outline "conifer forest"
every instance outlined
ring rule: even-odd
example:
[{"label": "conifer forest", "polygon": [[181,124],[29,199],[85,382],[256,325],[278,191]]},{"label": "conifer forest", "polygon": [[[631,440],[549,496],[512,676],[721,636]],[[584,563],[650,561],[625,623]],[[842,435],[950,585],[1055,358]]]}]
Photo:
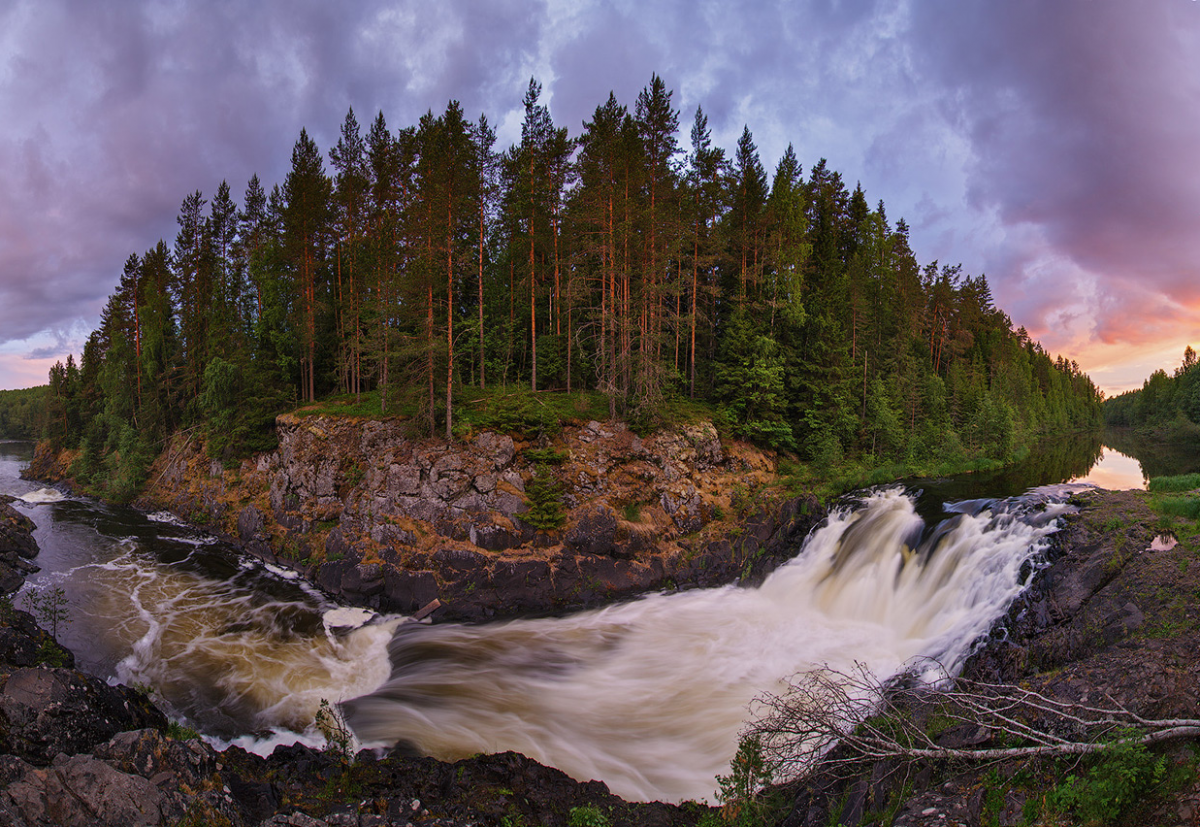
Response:
[{"label": "conifer forest", "polygon": [[940,262],[919,263],[906,227],[820,159],[807,168],[790,146],[769,174],[747,127],[731,151],[716,145],[702,108],[684,125],[663,80],[655,75],[630,106],[610,95],[574,135],[551,117],[536,80],[526,89],[520,142],[502,149],[486,116],[469,117],[457,102],[397,129],[380,112],[365,127],[348,111],[335,145],[323,149],[302,129],[283,182],[248,181],[238,203],[230,184],[182,198],[176,238],[131,254],[81,355],[56,365],[50,373],[45,433],[58,447],[79,448],[78,475],[109,478],[114,494],[137,485],[171,433],[202,428],[217,453],[231,458],[271,446],[274,415],[335,394],[371,401],[375,416],[408,416],[416,434],[453,439],[464,394],[490,391],[583,393],[604,399],[609,415],[649,428],[672,399],[708,404],[731,433],[812,461],[867,456],[885,460],[953,455],[1005,458],[1043,432],[1099,425],[1102,394],[1073,361],[1053,357],[995,306],[986,278]]}]

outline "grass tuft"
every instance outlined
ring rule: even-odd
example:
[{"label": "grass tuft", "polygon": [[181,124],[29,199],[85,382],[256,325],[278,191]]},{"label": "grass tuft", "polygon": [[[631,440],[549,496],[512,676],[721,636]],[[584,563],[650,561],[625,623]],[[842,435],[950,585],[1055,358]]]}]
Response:
[{"label": "grass tuft", "polygon": [[1148,490],[1153,493],[1164,493],[1189,491],[1200,489],[1200,472],[1179,475],[1154,477],[1149,480]]}]

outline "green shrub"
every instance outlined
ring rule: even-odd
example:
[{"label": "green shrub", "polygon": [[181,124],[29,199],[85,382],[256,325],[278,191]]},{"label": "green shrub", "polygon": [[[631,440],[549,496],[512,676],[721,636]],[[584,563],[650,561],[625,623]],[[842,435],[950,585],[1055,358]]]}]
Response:
[{"label": "green shrub", "polygon": [[321,699],[314,723],[326,741],[324,749],[330,755],[340,764],[345,766],[351,763],[353,759],[353,735],[339,712],[331,705],[327,699]]},{"label": "green shrub", "polygon": [[757,737],[750,736],[742,738],[737,751],[730,764],[731,774],[717,777],[718,788],[717,798],[722,806],[721,817],[725,824],[735,827],[750,827],[773,822],[769,817],[776,803],[771,797],[763,795],[763,790],[773,782],[773,772],[762,752],[761,744]]},{"label": "green shrub", "polygon": [[529,510],[520,518],[537,530],[550,531],[560,528],[565,522],[562,499],[562,486],[551,474],[545,465],[539,465],[530,481],[526,485],[525,493],[529,504]]},{"label": "green shrub", "polygon": [[568,823],[569,827],[609,827],[610,821],[608,817],[597,805],[588,804],[571,808]]},{"label": "green shrub", "polygon": [[1192,519],[1200,518],[1200,498],[1183,496],[1174,497],[1158,497],[1153,500],[1152,507],[1161,514]]},{"label": "green shrub", "polygon": [[173,720],[168,723],[166,733],[166,737],[176,740],[193,740],[201,737],[199,731]]},{"label": "green shrub", "polygon": [[524,456],[531,462],[538,465],[559,465],[565,462],[571,456],[568,450],[557,450],[553,448],[530,448],[524,450]]},{"label": "green shrub", "polygon": [[1072,813],[1088,824],[1109,824],[1117,821],[1136,804],[1144,802],[1156,793],[1167,772],[1166,757],[1153,755],[1144,744],[1127,740],[1115,742],[1090,760],[1083,776],[1070,775],[1049,794],[1047,802],[1052,809],[1061,813]]}]

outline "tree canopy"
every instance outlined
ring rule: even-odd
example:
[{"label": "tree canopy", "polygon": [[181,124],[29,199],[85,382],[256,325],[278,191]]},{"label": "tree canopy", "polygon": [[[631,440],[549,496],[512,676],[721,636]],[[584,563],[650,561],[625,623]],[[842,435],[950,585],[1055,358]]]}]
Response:
[{"label": "tree canopy", "polygon": [[379,112],[364,136],[353,111],[347,112],[336,145],[324,154],[302,129],[284,182],[269,189],[253,176],[238,207],[224,182],[210,200],[198,191],[183,198],[176,240],[132,256],[81,356],[51,370],[46,434],[62,445],[82,447],[82,468],[125,488],[138,484],[137,466],[179,428],[204,427],[217,451],[232,457],[269,444],[272,416],[289,406],[335,393],[377,395],[380,415],[407,409],[424,434],[454,434],[458,388],[520,385],[536,391],[590,389],[606,395],[611,415],[651,422],[665,398],[705,399],[719,408],[734,433],[814,459],[864,455],[886,459],[961,453],[1003,458],[1021,441],[1046,430],[1097,424],[1101,394],[1073,362],[1053,358],[994,305],[986,278],[935,262],[921,266],[909,244],[908,229],[818,159],[807,172],[791,146],[768,175],[748,126],[730,155],[714,145],[704,112],[695,110],[688,148],[678,138],[680,115],[663,80],[655,74],[630,109],[610,94],[575,136],[555,122],[534,79],[527,88],[520,142],[499,153],[486,116],[470,121],[456,100],[412,125],[392,130]]}]

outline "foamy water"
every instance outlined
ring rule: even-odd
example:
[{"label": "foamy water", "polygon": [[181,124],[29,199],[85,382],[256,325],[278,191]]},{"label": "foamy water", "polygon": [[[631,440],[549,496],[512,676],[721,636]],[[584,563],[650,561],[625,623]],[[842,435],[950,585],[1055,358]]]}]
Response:
[{"label": "foamy water", "polygon": [[61,492],[51,488],[47,488],[43,487],[34,491],[15,495],[20,500],[27,504],[34,505],[59,502],[66,498]]},{"label": "foamy water", "polygon": [[182,567],[164,566],[140,553],[135,540],[124,540],[125,552],[103,562],[82,566],[63,575],[76,595],[75,621],[104,628],[104,644],[117,658],[115,676],[120,682],[149,688],[172,715],[228,742],[246,735],[293,743],[307,731],[314,738],[313,722],[322,699],[334,703],[370,690],[388,677],[387,644],[401,618],[390,618],[371,623],[361,610],[344,610],[292,599],[274,599],[244,585],[220,581]]},{"label": "foamy water", "polygon": [[428,754],[448,760],[480,752],[517,750],[583,780],[599,778],[626,799],[711,800],[717,774],[725,774],[754,698],[781,689],[790,675],[825,666],[845,671],[861,663],[883,679],[924,655],[954,670],[1021,588],[1022,565],[1043,546],[1068,490],[1057,492],[1058,503],[970,501],[953,506],[959,512],[934,530],[923,526],[909,497],[898,490],[870,494],[857,510],[838,509],[795,558],[754,589],[731,587],[663,595],[572,616],[473,626],[420,624],[334,605],[291,572],[233,559],[223,545],[166,515],[154,515],[152,528],[140,516],[11,481],[39,529],[42,569],[30,587],[64,586],[73,619],[63,638],[95,673],[148,687],[172,715],[202,730],[210,739],[265,753],[279,743],[321,743],[313,722],[321,701],[342,702],[360,739],[369,745],[405,742]]},{"label": "foamy water", "polygon": [[1021,566],[1041,547],[1065,505],[1051,504],[1032,521],[1017,506],[997,505],[957,515],[921,541],[923,526],[910,498],[897,489],[870,495],[859,511],[839,510],[810,539],[801,555],[752,590],[738,587],[664,595],[564,618],[527,620],[484,626],[401,626],[390,647],[393,674],[377,691],[343,705],[349,721],[364,744],[406,742],[423,752],[450,761],[479,752],[518,751],[580,779],[602,779],[617,794],[631,800],[711,800],[717,774],[726,773],[753,699],[781,689],[790,675],[824,666],[848,672],[860,664],[885,679],[916,657],[934,658],[952,672],[1021,589]]}]

